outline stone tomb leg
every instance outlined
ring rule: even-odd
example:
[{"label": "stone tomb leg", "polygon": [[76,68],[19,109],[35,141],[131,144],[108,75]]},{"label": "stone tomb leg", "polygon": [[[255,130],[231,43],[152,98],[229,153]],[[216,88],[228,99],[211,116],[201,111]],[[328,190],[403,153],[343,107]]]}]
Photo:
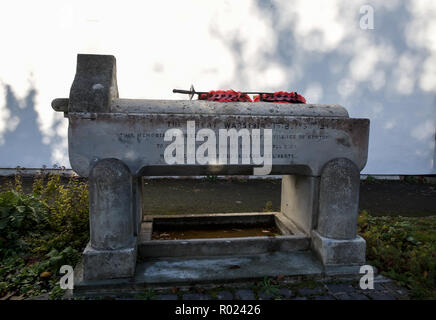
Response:
[{"label": "stone tomb leg", "polygon": [[350,160],[343,158],[338,158],[330,161],[323,167],[319,184],[319,194],[318,217],[316,227],[312,232],[312,247],[322,262],[326,266],[349,265],[361,265],[365,263],[365,257],[366,243],[364,239],[357,235],[357,225],[360,179],[360,173],[356,165]]},{"label": "stone tomb leg", "polygon": [[300,175],[282,175],[281,213],[295,223],[298,228],[305,233],[310,235],[314,225],[317,215],[317,210],[319,182],[319,177]]},{"label": "stone tomb leg", "polygon": [[97,162],[91,170],[89,177],[90,217],[90,241],[83,254],[84,278],[88,280],[128,277],[133,276],[135,269],[137,249],[137,229],[135,225],[138,218],[137,212],[136,197],[139,192],[133,192],[137,185],[137,179],[132,179],[129,168],[123,163],[116,159],[104,159]]},{"label": "stone tomb leg", "polygon": [[329,161],[322,169],[321,177],[300,175],[284,175],[282,179],[281,212],[290,219],[305,233],[311,235],[312,243],[312,248],[322,262],[324,266],[361,265],[365,263],[365,254],[366,244],[364,239],[357,235],[357,223],[359,196],[360,173],[356,165],[350,160],[342,158]]}]

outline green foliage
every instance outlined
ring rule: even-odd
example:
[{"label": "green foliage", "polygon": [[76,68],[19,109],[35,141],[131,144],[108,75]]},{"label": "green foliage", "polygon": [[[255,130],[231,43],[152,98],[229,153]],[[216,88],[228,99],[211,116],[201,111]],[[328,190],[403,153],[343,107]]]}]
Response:
[{"label": "green foliage", "polygon": [[273,205],[272,201],[267,201],[264,208],[263,207],[263,212],[269,212],[273,211]]},{"label": "green foliage", "polygon": [[59,267],[65,264],[74,266],[80,260],[80,255],[89,238],[88,230],[88,197],[87,184],[74,177],[70,179],[67,185],[61,184],[60,175],[40,176],[35,179],[31,193],[27,194],[23,192],[20,176],[16,175],[15,184],[8,191],[0,193],[0,297],[13,292],[17,295],[31,296],[50,292],[51,298],[58,298],[64,292],[59,287]]},{"label": "green foliage", "polygon": [[24,240],[24,237],[42,232],[46,229],[49,217],[49,207],[32,195],[25,195],[16,190],[11,190],[0,194],[0,257],[3,258],[14,255],[21,250],[26,250],[29,246],[28,242]]},{"label": "green foliage", "polygon": [[378,268],[382,274],[394,279],[402,285],[408,287],[411,291],[412,298],[422,299],[425,298],[436,299],[436,217],[413,218],[407,217],[371,217],[366,211],[362,211],[358,219],[359,233],[367,240],[367,258],[370,263]]},{"label": "green foliage", "polygon": [[411,184],[415,184],[422,183],[424,182],[422,178],[420,179],[419,177],[415,176],[405,176],[404,179],[404,181]]},{"label": "green foliage", "polygon": [[368,175],[365,180],[366,183],[376,183],[377,181],[377,179],[370,175]]},{"label": "green foliage", "polygon": [[214,182],[218,181],[218,177],[215,175],[206,175],[205,178],[206,181],[210,182]]},{"label": "green foliage", "polygon": [[136,296],[137,299],[146,300],[152,300],[156,295],[155,291],[151,288],[149,288],[140,293]]},{"label": "green foliage", "polygon": [[267,295],[271,295],[269,294],[276,296],[278,295],[279,286],[277,285],[273,279],[265,276],[263,280],[257,284],[257,289],[267,294]]}]

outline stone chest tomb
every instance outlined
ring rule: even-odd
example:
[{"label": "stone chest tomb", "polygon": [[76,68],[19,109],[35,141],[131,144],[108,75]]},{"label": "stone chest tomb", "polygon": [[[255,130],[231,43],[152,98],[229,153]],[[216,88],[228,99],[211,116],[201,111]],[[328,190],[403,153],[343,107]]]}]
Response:
[{"label": "stone chest tomb", "polygon": [[[338,105],[293,104],[258,102],[215,102],[195,100],[149,100],[121,99],[118,95],[115,57],[102,55],[78,55],[76,75],[68,99],[55,99],[52,104],[54,110],[63,112],[69,121],[68,141],[70,162],[74,171],[81,176],[88,177],[90,202],[90,241],[83,254],[82,264],[76,268],[76,289],[117,284],[141,285],[252,278],[268,275],[320,275],[354,273],[365,263],[365,242],[357,233],[357,224],[360,172],[367,162],[369,127],[369,119],[351,119],[345,108]],[[144,212],[142,204],[147,198],[142,189],[144,176],[241,175],[251,174],[262,165],[240,156],[245,153],[239,142],[245,138],[237,136],[239,154],[232,159],[230,144],[221,149],[221,129],[260,133],[258,151],[263,150],[264,161],[269,154],[271,167],[267,174],[282,175],[281,212],[153,217]],[[202,226],[274,226],[280,233],[273,236],[169,240],[152,240],[152,230],[180,229]],[[228,161],[206,162],[190,158],[189,147],[197,152],[203,142],[193,138],[189,146],[190,130],[197,134],[204,129],[216,134],[217,160],[219,151],[228,150],[223,159]],[[183,143],[179,150],[186,151],[180,159],[169,164],[164,152],[172,142],[164,137],[170,128],[182,133]],[[271,153],[266,152],[266,131],[270,134]],[[255,138],[251,136],[251,146],[255,149]],[[234,270],[228,266],[236,264],[240,267]]]}]

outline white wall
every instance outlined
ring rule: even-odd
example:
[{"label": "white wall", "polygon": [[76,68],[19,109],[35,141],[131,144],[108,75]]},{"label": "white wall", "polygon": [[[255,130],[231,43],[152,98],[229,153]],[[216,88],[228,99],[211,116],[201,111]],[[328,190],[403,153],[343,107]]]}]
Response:
[{"label": "white wall", "polygon": [[[114,54],[117,59],[119,93],[125,98],[185,99],[172,93],[172,88],[188,88],[192,82],[198,90],[226,89],[245,90],[295,90],[304,95],[309,103],[337,103],[346,107],[352,117],[369,117],[371,121],[369,160],[364,172],[370,174],[423,174],[436,173],[435,131],[436,115],[436,1],[349,1],[345,0],[315,1],[302,0],[254,1],[250,0],[226,1],[76,1],[4,1],[0,2],[1,49],[0,54],[0,168],[53,166],[54,164],[69,167],[67,149],[67,120],[50,108],[52,98],[67,97],[74,76],[77,53]],[[374,8],[374,30],[360,29],[361,6],[366,4]]]}]

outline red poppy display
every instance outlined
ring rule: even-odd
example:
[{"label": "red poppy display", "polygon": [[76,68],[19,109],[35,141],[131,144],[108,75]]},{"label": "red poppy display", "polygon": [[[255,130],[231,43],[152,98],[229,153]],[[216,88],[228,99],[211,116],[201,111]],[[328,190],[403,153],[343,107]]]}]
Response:
[{"label": "red poppy display", "polygon": [[263,101],[265,102],[286,103],[299,103],[304,104],[306,103],[306,99],[301,95],[295,92],[291,92],[279,91],[277,92],[272,93],[274,94],[263,94],[255,96],[253,100],[255,102]]},{"label": "red poppy display", "polygon": [[257,102],[261,101],[265,102],[286,103],[297,103],[306,104],[306,99],[302,96],[295,92],[290,92],[280,91],[272,93],[265,93],[255,96],[253,100],[249,97],[247,93],[231,90],[219,90],[213,91],[213,90],[206,93],[199,93],[198,98],[200,100],[214,101],[223,102]]},{"label": "red poppy display", "polygon": [[232,102],[236,101],[245,102],[252,102],[252,100],[247,94],[231,90],[223,91],[225,90],[219,90],[215,91],[210,91],[206,93],[199,94],[198,100],[203,100],[214,101],[227,102]]}]

